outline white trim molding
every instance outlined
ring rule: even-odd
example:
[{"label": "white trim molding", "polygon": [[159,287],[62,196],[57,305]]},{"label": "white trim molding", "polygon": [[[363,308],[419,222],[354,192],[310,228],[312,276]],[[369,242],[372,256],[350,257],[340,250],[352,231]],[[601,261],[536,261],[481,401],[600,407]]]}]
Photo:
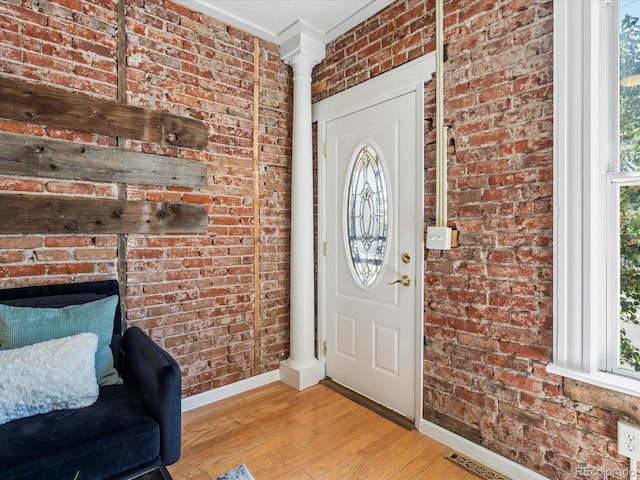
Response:
[{"label": "white trim molding", "polygon": [[603,355],[606,350],[607,286],[607,246],[606,229],[607,195],[606,182],[610,117],[607,110],[607,60],[610,56],[607,40],[607,8],[611,8],[608,2],[570,2],[555,0],[554,5],[554,290],[554,345],[553,364],[549,366],[549,371],[569,376],[572,371],[583,377],[598,372],[606,362]]},{"label": "white trim molding", "polygon": [[221,0],[177,0],[177,2],[193,10],[203,13],[271,42],[281,45],[291,38],[292,32],[296,30],[290,26],[298,22],[315,25],[318,39],[325,45],[368,19],[389,5],[394,0],[333,0],[328,7],[325,0],[307,0],[300,2],[291,2],[287,0],[255,1]]},{"label": "white trim molding", "polygon": [[280,373],[277,369],[269,372],[252,377],[227,385],[204,392],[182,399],[181,406],[182,413],[199,408],[236,395],[247,392],[252,390],[275,382],[280,381]]},{"label": "white trim molding", "polygon": [[606,297],[602,293],[606,291],[606,247],[605,228],[606,196],[605,192],[606,164],[601,160],[606,153],[605,145],[601,140],[607,118],[603,113],[605,99],[602,61],[605,57],[604,46],[600,43],[604,34],[605,2],[570,2],[555,0],[554,5],[554,238],[554,353],[553,362],[555,366],[587,373],[597,371],[599,360],[599,342],[605,335],[599,325],[606,317]]},{"label": "white trim molding", "polygon": [[[411,91],[415,91],[418,84],[423,84],[433,79],[436,67],[435,52],[432,52],[395,68],[389,72],[381,75],[323,100],[313,105],[313,121],[324,122],[333,120]],[[348,101],[344,101],[348,91]]]},{"label": "white trim molding", "polygon": [[469,457],[506,476],[510,478],[521,480],[547,480],[545,477],[482,446],[468,440],[450,431],[428,421],[423,419],[419,427],[420,433],[464,455]]}]

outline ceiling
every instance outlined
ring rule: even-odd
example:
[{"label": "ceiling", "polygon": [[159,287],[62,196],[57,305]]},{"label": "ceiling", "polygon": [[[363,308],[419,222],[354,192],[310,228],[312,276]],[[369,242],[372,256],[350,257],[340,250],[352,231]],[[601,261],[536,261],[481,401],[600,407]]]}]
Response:
[{"label": "ceiling", "polygon": [[325,45],[393,2],[393,0],[226,0],[175,0],[180,3],[268,41],[281,45],[297,33],[302,25],[307,32],[312,31],[316,39]]}]

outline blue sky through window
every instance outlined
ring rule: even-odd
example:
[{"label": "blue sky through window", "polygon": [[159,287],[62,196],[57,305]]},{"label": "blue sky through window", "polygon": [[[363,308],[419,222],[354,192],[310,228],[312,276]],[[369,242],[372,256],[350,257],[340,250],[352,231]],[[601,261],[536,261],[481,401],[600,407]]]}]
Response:
[{"label": "blue sky through window", "polygon": [[620,19],[624,18],[624,16],[628,14],[631,16],[640,18],[640,0],[620,0]]}]

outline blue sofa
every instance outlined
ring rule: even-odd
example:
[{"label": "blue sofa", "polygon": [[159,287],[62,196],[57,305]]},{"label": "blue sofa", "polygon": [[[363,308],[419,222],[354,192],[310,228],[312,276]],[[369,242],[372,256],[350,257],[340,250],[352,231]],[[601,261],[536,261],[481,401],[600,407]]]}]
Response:
[{"label": "blue sofa", "polygon": [[[123,384],[100,386],[98,400],[88,407],[55,411],[13,420],[0,425],[0,478],[4,480],[50,479],[55,480],[114,480],[131,479],[155,467],[174,463],[180,458],[181,440],[181,377],[178,365],[170,355],[156,344],[140,328],[132,327],[122,332],[121,309],[118,301],[113,320],[113,332],[110,344],[114,366],[123,380]],[[0,290],[0,304],[16,307],[57,308],[83,304],[119,294],[117,280],[21,288]]]}]

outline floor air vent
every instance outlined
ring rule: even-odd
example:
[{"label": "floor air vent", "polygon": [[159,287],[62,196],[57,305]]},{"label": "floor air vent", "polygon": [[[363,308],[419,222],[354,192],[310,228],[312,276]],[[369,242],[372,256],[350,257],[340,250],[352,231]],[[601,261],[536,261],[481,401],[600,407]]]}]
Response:
[{"label": "floor air vent", "polygon": [[500,474],[480,463],[457,452],[452,452],[444,457],[460,467],[476,475],[481,478],[488,480],[510,480],[509,478]]}]

